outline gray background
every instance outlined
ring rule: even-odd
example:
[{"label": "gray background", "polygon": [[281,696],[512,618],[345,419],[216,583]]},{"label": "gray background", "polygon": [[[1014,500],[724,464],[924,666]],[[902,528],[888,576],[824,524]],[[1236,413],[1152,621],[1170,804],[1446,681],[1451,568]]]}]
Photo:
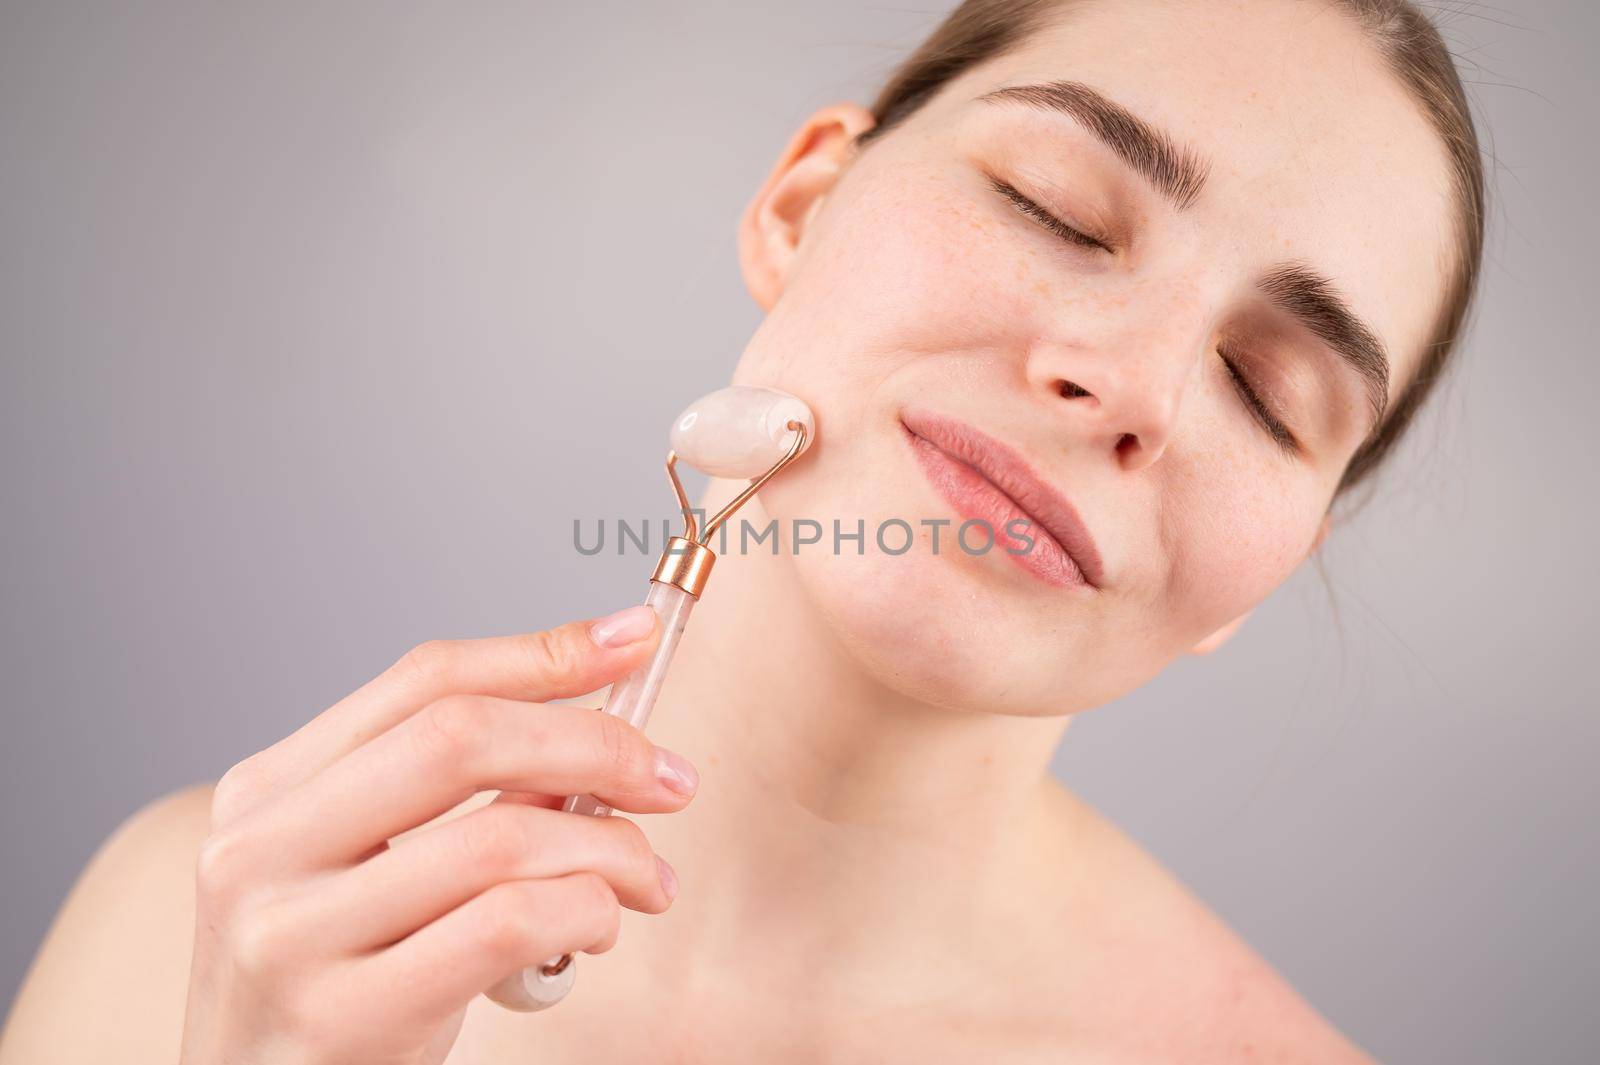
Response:
[{"label": "gray background", "polygon": [[[638,559],[575,556],[573,516],[670,514],[658,463],[674,405],[722,383],[759,317],[736,275],[734,221],[794,127],[813,106],[869,93],[948,3],[442,4],[87,5],[44,1],[0,6],[0,598],[0,878],[0,1002],[8,1002],[63,893],[99,840],[135,807],[270,744],[425,638],[523,631],[635,602],[643,591]],[[1221,656],[1179,663],[1141,691],[1075,724],[1056,762],[1062,776],[1148,844],[1340,1026],[1388,1061],[1579,1062],[1600,1042],[1595,680],[1594,270],[1595,7],[1584,3],[1516,3],[1509,7],[1452,4],[1447,22],[1492,133],[1495,207],[1481,316],[1458,373],[1362,515],[1332,539],[1324,578],[1307,567],[1274,596]]]}]

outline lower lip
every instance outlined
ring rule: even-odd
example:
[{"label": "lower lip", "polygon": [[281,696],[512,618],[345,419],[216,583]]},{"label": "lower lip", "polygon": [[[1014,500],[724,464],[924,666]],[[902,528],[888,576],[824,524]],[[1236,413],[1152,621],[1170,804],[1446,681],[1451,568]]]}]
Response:
[{"label": "lower lip", "polygon": [[[912,449],[933,486],[963,518],[982,520],[993,530],[995,539],[988,551],[1000,553],[1046,583],[1059,587],[1088,585],[1077,565],[1045,529],[1020,508],[1017,503],[976,470],[914,433],[902,423],[901,427]],[[1026,522],[1026,534],[1033,540],[1031,550],[1026,540],[1011,536],[1006,532],[1008,523],[1019,520]],[[976,554],[987,541],[987,532],[981,529],[968,536],[968,548]],[[959,540],[952,548],[962,551]],[[941,542],[940,551],[951,549]]]}]

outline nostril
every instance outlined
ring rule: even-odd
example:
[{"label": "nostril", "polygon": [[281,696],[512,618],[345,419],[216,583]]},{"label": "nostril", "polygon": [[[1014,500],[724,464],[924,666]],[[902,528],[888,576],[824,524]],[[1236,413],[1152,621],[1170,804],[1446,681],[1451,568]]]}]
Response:
[{"label": "nostril", "polygon": [[1073,398],[1089,396],[1089,392],[1070,381],[1064,380],[1059,383],[1059,393],[1065,398]]}]

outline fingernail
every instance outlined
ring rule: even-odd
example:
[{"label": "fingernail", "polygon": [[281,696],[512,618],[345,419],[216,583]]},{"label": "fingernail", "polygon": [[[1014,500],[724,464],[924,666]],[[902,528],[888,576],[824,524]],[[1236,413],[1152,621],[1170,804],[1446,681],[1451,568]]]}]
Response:
[{"label": "fingernail", "polygon": [[670,864],[658,854],[656,857],[660,882],[669,902],[674,899],[678,889],[678,881],[675,873]]},{"label": "fingernail", "polygon": [[667,787],[680,795],[691,796],[695,793],[699,780],[697,771],[687,760],[680,755],[658,745],[655,749],[655,772],[658,779]]},{"label": "fingernail", "polygon": [[654,625],[655,615],[653,608],[646,604],[640,604],[622,610],[594,622],[590,628],[591,637],[598,646],[613,649],[623,647],[643,639],[650,633]]}]

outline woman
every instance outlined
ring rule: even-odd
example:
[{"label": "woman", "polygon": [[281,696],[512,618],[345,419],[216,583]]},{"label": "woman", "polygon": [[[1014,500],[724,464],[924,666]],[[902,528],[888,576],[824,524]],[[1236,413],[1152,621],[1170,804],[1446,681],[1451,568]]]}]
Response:
[{"label": "woman", "polygon": [[[818,549],[727,551],[645,735],[562,700],[594,691],[642,662],[660,634],[641,607],[527,636],[426,643],[286,739],[232,768],[214,788],[182,792],[139,813],[106,844],[64,906],[16,1007],[1,1060],[283,1062],[1367,1060],[1149,856],[1053,781],[1046,767],[1071,714],[1126,694],[1181,654],[1214,651],[1323,539],[1332,501],[1376,469],[1438,377],[1466,314],[1480,256],[1483,196],[1474,131],[1447,52],[1410,6],[1373,0],[1155,3],[970,1],[955,12],[893,79],[873,108],[830,105],[805,120],[741,219],[739,255],[749,290],[766,313],[733,378],[800,394],[818,414],[818,443],[744,512],[755,526],[814,520],[867,536]],[[543,1014],[501,1011],[478,994],[512,971],[568,950],[587,951],[573,995]],[[973,502],[1036,520],[1037,556],[954,550],[951,539]],[[577,791],[649,819],[576,817],[553,807]],[[896,554],[871,532],[898,518],[916,528],[916,549]],[[739,486],[714,480],[703,503],[716,507]]]}]

